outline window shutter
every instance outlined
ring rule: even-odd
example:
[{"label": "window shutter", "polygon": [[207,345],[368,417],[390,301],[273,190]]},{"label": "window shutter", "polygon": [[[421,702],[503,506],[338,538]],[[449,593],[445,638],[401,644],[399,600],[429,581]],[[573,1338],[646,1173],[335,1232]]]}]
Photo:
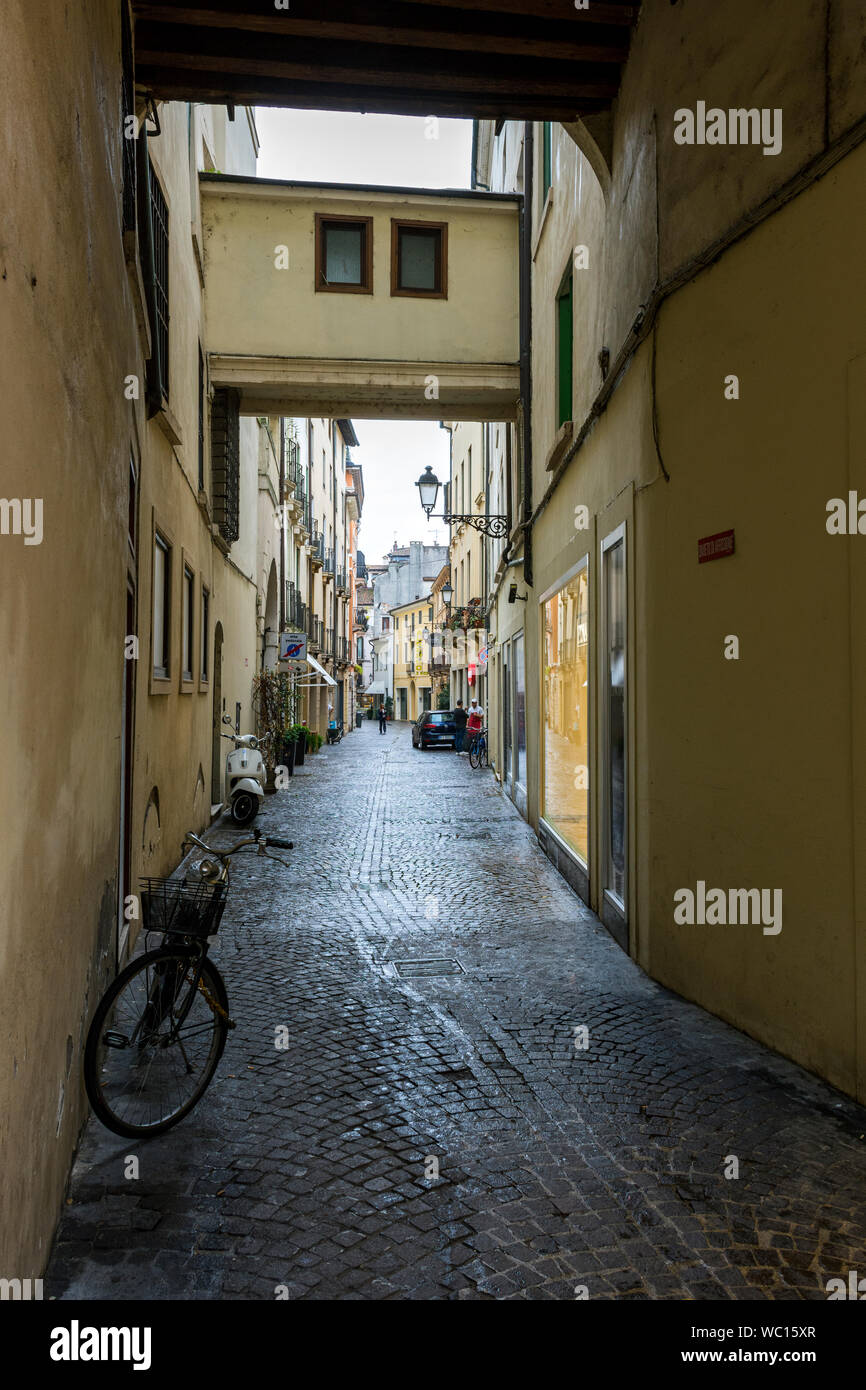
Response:
[{"label": "window shutter", "polygon": [[230,545],[239,538],[239,415],[240,393],[232,388],[222,388],[214,391],[211,415],[211,461],[214,519],[224,540]]}]

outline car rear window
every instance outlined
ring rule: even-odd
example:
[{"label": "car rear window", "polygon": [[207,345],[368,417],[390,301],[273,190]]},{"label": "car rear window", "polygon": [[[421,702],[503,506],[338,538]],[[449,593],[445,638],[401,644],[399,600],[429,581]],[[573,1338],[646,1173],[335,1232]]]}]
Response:
[{"label": "car rear window", "polygon": [[427,722],[440,723],[447,722],[450,717],[450,714],[445,712],[431,712],[426,715]]}]

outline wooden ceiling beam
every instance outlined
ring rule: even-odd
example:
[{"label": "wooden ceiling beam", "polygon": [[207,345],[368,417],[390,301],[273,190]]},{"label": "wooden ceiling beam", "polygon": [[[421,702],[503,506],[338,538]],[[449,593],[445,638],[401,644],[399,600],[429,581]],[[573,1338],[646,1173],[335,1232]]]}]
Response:
[{"label": "wooden ceiling beam", "polygon": [[[640,3],[618,3],[614,0],[592,0],[586,9],[578,10],[567,0],[390,0],[390,4],[367,6],[367,16],[376,24],[378,10],[406,11],[407,15],[418,9],[432,13],[442,11],[442,27],[454,28],[453,11],[460,11],[471,25],[481,32],[488,17],[506,15],[531,21],[535,26],[554,23],[589,29],[604,25],[631,27],[637,18]],[[132,0],[134,13],[138,16],[167,23],[177,22],[197,24],[204,27],[227,22],[234,28],[274,32],[274,17],[262,4],[250,5],[241,0],[190,0],[176,4],[168,0]],[[301,0],[293,0],[290,9],[281,13],[288,17],[295,8],[302,13],[307,8]]]},{"label": "wooden ceiling beam", "polygon": [[608,108],[610,100],[583,96],[577,91],[532,97],[517,91],[508,96],[483,95],[475,91],[425,92],[423,88],[372,88],[346,84],[341,87],[311,82],[291,82],[258,76],[254,82],[230,74],[144,66],[137,69],[137,86],[164,100],[194,100],[220,105],[229,102],[251,105],[417,116],[437,115],[464,119],[545,119],[569,122]]},{"label": "wooden ceiling beam", "polygon": [[482,94],[510,97],[517,91],[522,96],[572,98],[613,99],[618,87],[618,72],[612,71],[601,81],[592,70],[582,72],[574,64],[567,78],[551,72],[547,64],[523,65],[519,76],[502,71],[493,63],[488,72],[480,68],[457,71],[444,60],[440,65],[428,50],[425,61],[413,69],[404,64],[387,68],[370,66],[370,60],[359,59],[358,63],[335,63],[331,48],[322,51],[321,61],[288,61],[209,53],[166,53],[142,47],[136,51],[137,70],[222,73],[235,77],[240,85],[251,86],[253,78],[273,78],[284,82],[309,81],[320,84],[349,85],[372,89],[394,87],[410,83],[419,91],[448,93],[456,87],[467,86]]},{"label": "wooden ceiling beam", "polygon": [[[229,12],[212,12],[210,28],[299,39],[312,39],[325,43],[342,42],[409,47],[525,57],[529,56],[559,61],[622,64],[628,54],[628,37],[621,32],[606,42],[587,42],[570,32],[568,37],[539,32],[538,28],[499,30],[481,26],[475,30],[384,26],[377,11],[370,12],[376,19],[336,18],[340,9],[354,16],[356,6],[331,7],[326,18],[303,17],[293,13],[255,18],[255,22],[239,21]],[[194,27],[200,21],[193,17],[210,13],[181,6],[171,13],[170,24]],[[140,22],[162,22],[163,17],[160,5],[144,4],[138,7]],[[177,48],[169,28],[165,33],[165,49],[173,52]]]}]

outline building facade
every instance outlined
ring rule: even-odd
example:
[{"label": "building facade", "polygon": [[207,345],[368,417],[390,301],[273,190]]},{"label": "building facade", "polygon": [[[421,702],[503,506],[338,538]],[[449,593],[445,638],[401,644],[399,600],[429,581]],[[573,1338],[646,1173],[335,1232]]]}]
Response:
[{"label": "building facade", "polygon": [[431,595],[390,608],[393,639],[393,683],[394,719],[414,722],[422,712],[431,708],[432,702],[431,652],[434,627],[434,609]]},{"label": "building facade", "polygon": [[[551,857],[616,938],[653,977],[862,1098],[866,1093],[866,976],[856,967],[866,936],[862,818],[866,772],[854,711],[863,703],[864,586],[852,583],[866,562],[852,529],[827,522],[840,498],[861,496],[865,339],[852,288],[864,284],[850,210],[863,205],[864,103],[847,56],[862,41],[863,15],[842,4],[830,32],[817,11],[801,26],[750,26],[748,51],[729,44],[729,14],[645,3],[612,119],[594,138],[583,124],[483,122],[476,128],[476,178],[485,186],[523,191],[528,212],[531,307],[531,433],[486,451],[492,511],[511,512],[508,550],[490,557],[491,703],[496,770]],[[751,904],[749,922],[677,909],[710,884],[728,904]],[[821,586],[792,587],[793,544],[804,563],[820,567]],[[834,225],[834,257],[802,271],[821,232]],[[753,917],[759,889],[785,906],[773,920]],[[799,700],[805,632],[813,678]],[[800,753],[804,718],[811,728],[807,775]],[[712,103],[713,136],[693,132]],[[712,100],[685,108],[683,94],[695,90]]]}]

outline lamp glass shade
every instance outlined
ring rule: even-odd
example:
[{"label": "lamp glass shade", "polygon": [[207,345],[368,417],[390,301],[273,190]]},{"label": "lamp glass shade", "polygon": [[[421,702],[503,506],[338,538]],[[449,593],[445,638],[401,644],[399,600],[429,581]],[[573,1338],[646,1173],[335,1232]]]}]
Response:
[{"label": "lamp glass shade", "polygon": [[453,588],[450,582],[446,582],[441,588],[440,592],[443,602],[446,606],[450,606],[453,595]]},{"label": "lamp glass shade", "polygon": [[433,472],[431,466],[427,465],[424,472],[417,482],[422,507],[429,516],[435,506],[439,485],[439,480]]}]

